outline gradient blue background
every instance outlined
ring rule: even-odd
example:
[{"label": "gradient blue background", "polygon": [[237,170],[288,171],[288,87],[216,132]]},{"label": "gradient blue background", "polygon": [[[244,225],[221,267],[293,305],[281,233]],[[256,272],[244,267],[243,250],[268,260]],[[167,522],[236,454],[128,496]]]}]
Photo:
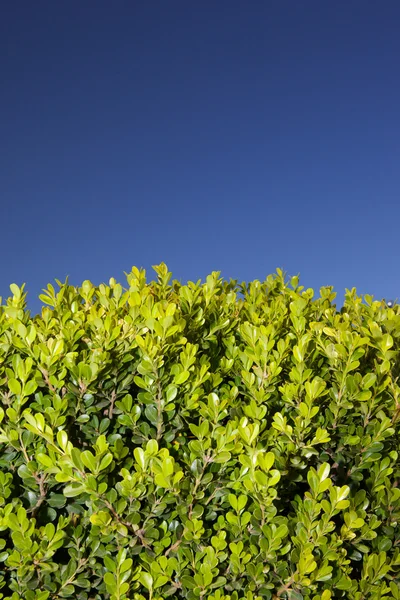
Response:
[{"label": "gradient blue background", "polygon": [[10,282],[27,283],[31,308],[38,310],[40,289],[57,277],[79,285],[86,278],[97,284],[114,276],[121,281],[132,265],[146,267],[165,261],[179,280],[204,278],[211,270],[221,270],[224,277],[242,280],[261,279],[280,266],[291,275],[299,273],[304,286],[335,285],[340,299],[347,286],[379,297],[400,297],[399,267],[400,115],[400,4],[399,0],[320,2],[239,0],[57,1],[3,2],[0,20],[0,166],[1,234],[0,295],[7,296]]}]

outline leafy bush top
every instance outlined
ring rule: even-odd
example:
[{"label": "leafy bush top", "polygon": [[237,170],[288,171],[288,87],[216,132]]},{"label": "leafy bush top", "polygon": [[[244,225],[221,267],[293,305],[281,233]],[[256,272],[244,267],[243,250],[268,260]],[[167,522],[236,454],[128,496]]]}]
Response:
[{"label": "leafy bush top", "polygon": [[40,298],[48,305],[33,319],[26,308],[24,288],[11,285],[12,296],[0,310],[0,567],[0,598],[31,600],[74,598],[81,600],[167,599],[248,600],[400,599],[399,391],[400,310],[349,291],[342,311],[335,310],[333,288],[322,288],[317,299],[294,278],[288,284],[282,272],[247,285],[222,281],[216,272],[202,284],[172,282],[165,264],[155,268],[158,281],[147,283],[145,272],[134,268],[127,276],[127,289],[114,281],[96,287],[86,280],[79,289],[60,281],[57,293],[51,284]]}]

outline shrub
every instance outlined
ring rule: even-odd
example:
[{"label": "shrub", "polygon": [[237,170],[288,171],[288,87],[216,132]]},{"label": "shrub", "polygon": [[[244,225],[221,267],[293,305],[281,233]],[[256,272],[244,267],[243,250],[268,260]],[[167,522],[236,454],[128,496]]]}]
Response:
[{"label": "shrub", "polygon": [[288,283],[282,272],[247,285],[223,281],[215,272],[202,284],[171,282],[169,271],[163,264],[155,268],[158,280],[147,283],[145,272],[134,268],[127,276],[127,290],[114,280],[96,287],[86,280],[79,289],[59,281],[57,293],[51,284],[40,298],[46,305],[38,316],[30,317],[23,288],[11,285],[12,296],[0,310],[0,388],[2,401],[0,435],[0,524],[1,598],[31,600],[74,598],[80,600],[167,599],[247,600],[400,599],[400,592],[399,387],[400,310],[366,296],[363,301],[354,290],[347,292],[343,309],[336,311],[332,288],[322,288],[317,299],[294,278]]}]

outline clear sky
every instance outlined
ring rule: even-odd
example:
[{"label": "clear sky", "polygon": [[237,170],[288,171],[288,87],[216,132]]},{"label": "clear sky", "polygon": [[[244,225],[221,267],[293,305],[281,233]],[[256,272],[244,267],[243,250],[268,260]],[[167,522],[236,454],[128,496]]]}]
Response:
[{"label": "clear sky", "polygon": [[27,283],[31,307],[38,309],[37,294],[51,281],[69,276],[72,283],[107,281],[112,275],[121,281],[133,264],[147,269],[163,260],[181,281],[202,279],[212,270],[221,270],[224,277],[242,280],[263,279],[279,266],[292,275],[300,273],[304,286],[334,285],[340,297],[347,286],[381,297],[400,297],[399,265],[400,115],[400,2],[295,0],[156,0],[146,1],[58,0],[22,0],[2,4],[0,22],[0,174],[1,230],[0,295],[7,296],[9,283]]}]

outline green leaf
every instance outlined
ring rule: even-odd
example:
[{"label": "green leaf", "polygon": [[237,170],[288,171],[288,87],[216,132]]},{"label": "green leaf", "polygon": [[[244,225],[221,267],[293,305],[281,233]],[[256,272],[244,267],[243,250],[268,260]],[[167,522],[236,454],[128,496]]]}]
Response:
[{"label": "green leaf", "polygon": [[184,371],[179,374],[180,375],[175,376],[174,382],[177,386],[178,385],[185,383],[188,379],[190,375],[190,372],[188,371]]},{"label": "green leaf", "polygon": [[238,501],[235,495],[231,494],[229,494],[228,499],[230,504],[232,508],[236,511],[238,510]]},{"label": "green leaf", "polygon": [[318,477],[320,481],[321,482],[322,482],[329,476],[330,470],[330,465],[327,463],[323,463],[318,470]]},{"label": "green leaf", "polygon": [[246,506],[248,500],[247,496],[241,494],[237,500],[237,507],[238,511],[242,511]]},{"label": "green leaf", "polygon": [[115,578],[115,577],[112,573],[108,572],[107,571],[104,575],[104,581],[106,584],[108,592],[112,593],[116,591],[117,589],[117,584]]},{"label": "green leaf", "polygon": [[385,351],[389,350],[393,345],[393,340],[392,336],[388,333],[382,337],[381,346],[384,350]]},{"label": "green leaf", "polygon": [[94,525],[101,526],[99,527],[104,527],[108,525],[111,521],[112,519],[110,515],[106,512],[104,511],[100,511],[97,513],[93,513],[90,517],[90,522]]},{"label": "green leaf", "polygon": [[99,470],[99,471],[103,471],[104,470],[112,463],[113,459],[113,457],[111,453],[107,453],[102,459],[100,463]]},{"label": "green leaf", "polygon": [[106,566],[107,570],[111,572],[112,573],[116,573],[117,569],[117,566],[115,562],[109,556],[105,555],[103,558],[104,564]]},{"label": "green leaf", "polygon": [[158,452],[158,444],[156,440],[152,439],[153,440],[149,440],[146,446],[146,454],[149,456],[155,456]]},{"label": "green leaf", "polygon": [[156,589],[163,586],[164,585],[169,581],[169,578],[167,576],[163,575],[159,575],[155,581],[154,584],[154,589]]},{"label": "green leaf", "polygon": [[36,382],[32,380],[29,380],[24,386],[24,395],[27,396],[34,394],[38,387]]},{"label": "green leaf", "polygon": [[43,453],[38,453],[36,456],[37,460],[47,468],[51,468],[55,465],[54,464],[51,458],[47,455]]},{"label": "green leaf", "polygon": [[57,434],[57,441],[62,450],[66,451],[68,443],[68,437],[67,433],[63,430],[59,430]]},{"label": "green leaf", "polygon": [[372,387],[375,383],[377,378],[375,373],[369,373],[365,375],[362,381],[362,386],[364,389],[368,389]]},{"label": "green leaf", "polygon": [[139,578],[140,583],[146,588],[146,589],[150,591],[153,587],[153,580],[152,576],[149,573],[141,571]]},{"label": "green leaf", "polygon": [[86,467],[92,472],[90,473],[95,473],[97,468],[97,461],[94,455],[89,451],[85,451],[81,453],[80,458],[85,467]]},{"label": "green leaf", "polygon": [[277,470],[272,470],[270,473],[270,478],[268,482],[269,486],[274,487],[280,481],[281,477],[281,475],[279,471]]},{"label": "green leaf", "polygon": [[274,537],[278,538],[282,538],[286,536],[288,533],[288,527],[285,525],[283,524],[279,526],[274,533]]},{"label": "green leaf", "polygon": [[263,465],[264,470],[268,472],[271,468],[273,465],[275,461],[275,455],[272,453],[274,452],[269,452],[264,456]]},{"label": "green leaf", "polygon": [[337,490],[337,500],[339,501],[343,500],[348,496],[350,492],[350,488],[346,485],[340,488],[336,488]]},{"label": "green leaf", "polygon": [[50,506],[56,508],[60,508],[64,507],[66,503],[66,499],[64,495],[60,494],[51,494],[48,499],[47,502]]},{"label": "green leaf", "polygon": [[166,391],[166,399],[167,403],[170,403],[176,398],[178,389],[177,388],[177,387],[173,385],[169,385]]},{"label": "green leaf", "polygon": [[229,452],[225,451],[218,453],[214,458],[213,462],[219,464],[228,462],[231,458],[231,454]]},{"label": "green leaf", "polygon": [[22,390],[20,382],[14,378],[12,378],[8,380],[8,386],[11,392],[15,395],[21,395]]},{"label": "green leaf", "polygon": [[183,586],[190,590],[196,589],[197,585],[193,577],[185,575],[181,577],[181,582]]},{"label": "green leaf", "polygon": [[85,486],[79,483],[73,483],[63,488],[63,493],[65,497],[70,498],[78,496],[84,493],[85,493],[86,489]]},{"label": "green leaf", "polygon": [[124,560],[119,570],[121,574],[124,573],[130,569],[131,569],[133,562],[132,558],[128,558]]},{"label": "green leaf", "polygon": [[172,486],[171,485],[168,479],[161,473],[157,474],[156,473],[155,480],[156,485],[162,488],[168,489]]},{"label": "green leaf", "polygon": [[19,299],[21,296],[21,292],[19,287],[14,283],[13,283],[9,285],[10,289],[10,290],[13,295],[14,296]]},{"label": "green leaf", "polygon": [[138,447],[137,446],[134,450],[134,455],[137,463],[143,472],[145,469],[145,454],[142,448]]}]

